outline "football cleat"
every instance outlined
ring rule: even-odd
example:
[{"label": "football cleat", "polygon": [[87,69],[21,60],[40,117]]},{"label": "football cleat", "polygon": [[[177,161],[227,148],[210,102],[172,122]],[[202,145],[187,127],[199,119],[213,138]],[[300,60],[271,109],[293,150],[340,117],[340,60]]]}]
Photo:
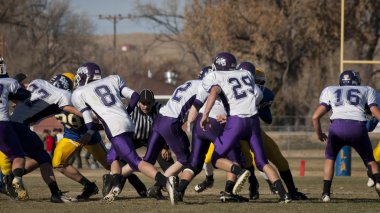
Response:
[{"label": "football cleat", "polygon": [[56,193],[52,194],[50,201],[53,203],[66,203],[77,202],[77,199],[71,197],[60,191],[59,191]]},{"label": "football cleat", "polygon": [[169,195],[170,201],[172,205],[176,205],[177,203],[178,198],[176,197],[177,195],[175,191],[175,178],[176,180],[175,176],[169,176],[166,185],[166,189]]},{"label": "football cleat", "polygon": [[307,200],[308,198],[304,193],[300,192],[296,189],[296,191],[294,192],[289,193],[290,196],[292,200]]},{"label": "football cleat", "polygon": [[242,189],[245,183],[249,177],[250,175],[250,171],[246,170],[245,169],[242,173],[237,176],[236,182],[233,188],[233,189],[232,193],[236,195],[240,194],[239,193]]},{"label": "football cleat", "polygon": [[28,194],[24,186],[22,179],[19,177],[14,177],[14,179],[12,181],[12,186],[17,195],[17,199],[20,200],[27,200],[29,198],[28,195]]},{"label": "football cleat", "polygon": [[97,194],[99,190],[97,186],[94,182],[90,182],[90,183],[85,185],[83,189],[82,194],[78,195],[77,198],[79,200],[87,200],[93,195]]},{"label": "football cleat", "polygon": [[205,179],[204,181],[198,184],[194,187],[195,192],[199,193],[205,191],[205,190],[213,187],[214,181],[214,180]]},{"label": "football cleat", "polygon": [[103,177],[103,181],[102,196],[105,197],[110,191],[112,187],[112,175],[110,174],[104,174]]},{"label": "football cleat", "polygon": [[367,182],[367,186],[370,187],[374,187],[375,186],[375,182],[374,179],[370,178],[369,178]]},{"label": "football cleat", "polygon": [[108,202],[111,202],[115,200],[119,194],[120,194],[121,190],[118,186],[114,186],[110,191],[103,199]]},{"label": "football cleat", "polygon": [[4,194],[8,195],[11,199],[16,200],[18,195],[17,194],[15,191],[15,190],[12,185],[13,177],[13,175],[5,175],[3,178],[3,182],[4,184],[2,190]]},{"label": "football cleat", "polygon": [[331,201],[330,194],[326,193],[323,193],[321,199],[323,202],[330,202]]},{"label": "football cleat", "polygon": [[223,191],[221,191],[220,194],[220,201],[224,203],[231,202],[249,202],[249,199],[244,197],[227,192]]},{"label": "football cleat", "polygon": [[284,204],[289,203],[292,201],[291,197],[287,194],[284,195],[286,196],[280,197],[279,202],[280,203],[286,203]]},{"label": "football cleat", "polygon": [[166,198],[162,195],[161,188],[160,186],[155,186],[155,185],[151,187],[147,190],[147,196],[152,198],[156,198],[158,200],[166,200]]},{"label": "football cleat", "polygon": [[379,197],[380,197],[380,183],[376,183],[375,188],[376,191]]}]

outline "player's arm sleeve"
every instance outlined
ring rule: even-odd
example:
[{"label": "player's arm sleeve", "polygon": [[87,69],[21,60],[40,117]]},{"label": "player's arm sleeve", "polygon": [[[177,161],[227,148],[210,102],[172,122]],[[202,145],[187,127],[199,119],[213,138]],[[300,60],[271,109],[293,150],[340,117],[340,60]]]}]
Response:
[{"label": "player's arm sleeve", "polygon": [[377,106],[376,93],[374,89],[370,87],[368,87],[369,89],[368,88],[367,103],[369,108],[371,108],[373,106]]},{"label": "player's arm sleeve", "polygon": [[208,95],[208,94],[201,85],[200,87],[199,85],[196,97],[193,103],[194,108],[198,111],[199,111],[200,107],[201,109],[207,99]]},{"label": "player's arm sleeve", "polygon": [[128,98],[130,99],[129,102],[127,109],[128,114],[130,114],[132,113],[134,108],[136,107],[140,97],[138,93],[131,89],[127,87],[124,81],[118,76],[116,76],[117,78],[118,83],[120,91],[120,95],[124,98]]},{"label": "player's arm sleeve", "polygon": [[66,106],[70,106],[72,105],[71,98],[71,93],[66,91],[65,90],[65,94],[64,92],[59,99],[57,105],[58,103],[58,106],[62,109]]},{"label": "player's arm sleeve", "polygon": [[202,86],[207,93],[209,93],[212,87],[215,86],[220,86],[220,84],[217,79],[216,76],[217,75],[213,72],[205,76],[203,80],[202,81]]},{"label": "player's arm sleeve", "polygon": [[331,110],[331,104],[329,94],[329,87],[325,88],[322,92],[320,96],[319,103],[320,101],[320,105],[322,105],[326,107],[327,111]]}]

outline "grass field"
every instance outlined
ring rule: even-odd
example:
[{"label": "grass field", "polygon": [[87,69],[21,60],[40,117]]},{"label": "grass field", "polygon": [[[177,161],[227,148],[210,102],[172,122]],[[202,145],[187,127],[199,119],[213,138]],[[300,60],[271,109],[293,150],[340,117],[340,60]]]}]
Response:
[{"label": "grass field", "polygon": [[[380,200],[373,188],[367,188],[366,183],[367,179],[365,175],[365,171],[359,158],[354,155],[352,163],[352,177],[335,177],[332,189],[333,194],[331,203],[321,203],[320,198],[322,183],[322,171],[323,159],[314,157],[308,158],[302,158],[306,160],[306,170],[305,177],[299,177],[299,170],[298,170],[300,158],[296,157],[288,159],[294,175],[297,187],[311,199],[307,201],[297,201],[287,204],[281,204],[277,203],[277,196],[270,194],[266,183],[259,177],[261,195],[259,200],[246,203],[221,203],[219,200],[219,192],[224,189],[225,174],[219,170],[215,172],[216,180],[214,187],[200,194],[194,193],[193,186],[203,178],[203,174],[199,175],[188,188],[184,202],[175,207],[171,206],[169,201],[157,201],[153,199],[143,198],[139,198],[137,194],[127,181],[127,184],[119,199],[112,203],[107,203],[102,200],[100,194],[93,197],[90,201],[68,204],[56,204],[50,203],[50,193],[47,187],[42,180],[38,170],[24,177],[29,193],[31,200],[24,202],[13,201],[3,195],[0,195],[0,212],[96,212],[197,212],[247,212],[251,211],[258,212],[371,212],[377,212],[380,206]],[[59,185],[62,190],[69,191],[69,194],[73,196],[78,195],[82,189],[80,185],[64,177],[60,174],[56,173]],[[107,171],[102,169],[94,170],[84,169],[80,171],[87,176],[90,180],[95,180],[99,188],[101,188],[101,176]],[[152,181],[139,174],[148,187]],[[241,194],[248,197],[248,185]]]}]

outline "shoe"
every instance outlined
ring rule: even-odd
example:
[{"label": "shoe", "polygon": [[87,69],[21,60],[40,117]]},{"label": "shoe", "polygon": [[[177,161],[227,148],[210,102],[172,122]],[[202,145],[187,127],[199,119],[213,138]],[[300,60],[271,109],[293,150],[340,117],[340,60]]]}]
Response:
[{"label": "shoe", "polygon": [[376,191],[379,197],[380,197],[380,183],[376,183],[375,188]]},{"label": "shoe", "polygon": [[323,202],[330,202],[331,201],[330,196],[331,195],[327,193],[323,193],[321,198]]},{"label": "shoe", "polygon": [[114,186],[110,191],[103,199],[108,202],[111,202],[115,200],[120,193],[121,191],[122,190],[118,187],[120,186]]},{"label": "shoe", "polygon": [[374,187],[375,186],[375,182],[374,179],[370,178],[369,178],[367,182],[367,186],[370,187]]},{"label": "shoe", "polygon": [[166,200],[166,198],[162,195],[161,188],[160,186],[155,186],[155,185],[151,187],[147,190],[147,196],[152,198],[156,198],[158,200]]},{"label": "shoe", "polygon": [[87,200],[93,195],[97,194],[99,190],[97,186],[94,182],[90,182],[90,183],[85,185],[83,189],[82,194],[78,195],[77,198],[79,200]]},{"label": "shoe", "polygon": [[102,178],[103,180],[102,196],[104,197],[109,193],[112,188],[112,175],[110,174],[104,174]]},{"label": "shoe", "polygon": [[78,201],[76,199],[71,197],[60,191],[56,192],[58,193],[52,194],[50,201],[53,203],[69,203]]},{"label": "shoe", "polygon": [[294,200],[306,200],[309,198],[303,193],[298,191],[298,189],[295,190],[297,191],[290,193],[289,194],[291,199]]},{"label": "shoe", "polygon": [[194,187],[195,192],[199,193],[205,191],[205,190],[213,187],[214,181],[214,180],[205,179],[204,181],[198,184]]},{"label": "shoe", "polygon": [[249,189],[249,196],[250,200],[255,200],[259,199],[259,195],[260,197],[259,193],[258,188],[259,190],[259,186],[254,184],[250,184]]},{"label": "shoe", "polygon": [[3,178],[3,184],[4,182],[3,188],[3,192],[13,200],[17,200],[18,199],[18,195],[15,191],[15,190],[12,185],[13,177],[14,179],[13,175],[5,175]]},{"label": "shoe", "polygon": [[237,176],[237,179],[235,185],[234,185],[232,193],[236,195],[240,194],[239,193],[242,189],[245,183],[249,177],[250,175],[250,171],[246,170],[243,170],[245,171],[241,173],[241,174]]},{"label": "shoe", "polygon": [[279,202],[280,203],[290,203],[292,200],[290,196],[286,193],[284,197],[280,197]]},{"label": "shoe", "polygon": [[127,177],[127,178],[129,182],[135,189],[139,195],[139,196],[144,198],[147,197],[147,190],[145,184],[139,179],[137,175],[133,174],[132,174]]},{"label": "shoe", "polygon": [[220,201],[224,203],[231,202],[249,202],[249,199],[244,197],[227,192],[223,191],[221,191],[220,194]]},{"label": "shoe", "polygon": [[14,177],[12,181],[12,186],[17,195],[17,199],[20,200],[27,200],[29,198],[28,195],[28,194],[24,186],[22,179],[18,177]]},{"label": "shoe", "polygon": [[176,179],[175,181],[175,176],[169,176],[166,185],[166,189],[169,195],[170,201],[172,205],[176,205],[178,200],[178,198],[176,196],[177,193],[175,191],[175,185]]}]

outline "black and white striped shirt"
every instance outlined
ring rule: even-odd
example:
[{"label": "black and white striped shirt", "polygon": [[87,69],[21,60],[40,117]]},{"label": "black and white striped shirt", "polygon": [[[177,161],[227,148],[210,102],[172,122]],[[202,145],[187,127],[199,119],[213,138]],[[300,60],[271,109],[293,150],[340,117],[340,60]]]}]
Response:
[{"label": "black and white striped shirt", "polygon": [[139,140],[147,142],[147,140],[152,129],[152,125],[154,120],[158,113],[160,108],[161,108],[161,104],[159,102],[155,102],[155,103],[150,112],[147,114],[141,111],[138,105],[136,106],[131,114],[131,117],[135,125],[135,131],[133,139],[135,140]]}]

